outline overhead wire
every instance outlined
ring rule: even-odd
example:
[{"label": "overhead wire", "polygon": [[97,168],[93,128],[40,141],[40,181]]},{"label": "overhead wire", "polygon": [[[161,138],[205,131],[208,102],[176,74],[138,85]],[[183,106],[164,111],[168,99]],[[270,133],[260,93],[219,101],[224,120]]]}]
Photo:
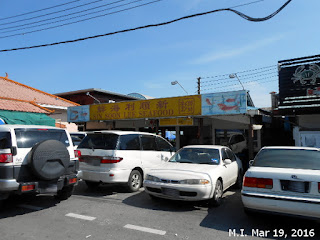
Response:
[{"label": "overhead wire", "polygon": [[152,27],[157,27],[166,25],[183,20],[210,14],[223,11],[229,11],[234,13],[238,15],[248,21],[257,22],[265,21],[268,20],[273,17],[285,8],[292,0],[288,0],[287,2],[283,4],[280,8],[273,13],[263,18],[254,18],[240,12],[236,10],[230,8],[218,9],[200,13],[189,15],[182,17],[169,21],[155,24],[151,24],[138,27],[111,32],[87,37],[70,40],[59,42],[44,44],[25,47],[6,49],[0,50],[0,52],[4,52],[21,50],[37,48],[51,46],[53,46],[61,44],[72,43],[86,40],[91,39],[103,37],[105,36],[109,36],[121,33],[129,32]]},{"label": "overhead wire", "polygon": [[[162,1],[164,0],[155,0],[150,2],[149,2],[131,7],[116,11],[96,16],[91,17],[76,21],[62,24],[54,26],[36,30],[31,31],[27,32],[12,34],[13,35],[0,36],[0,39],[16,36],[29,34],[42,31],[56,28],[73,24],[90,20],[97,18],[122,12],[130,10],[148,5],[158,2]],[[101,12],[123,6],[143,1],[145,0],[136,0],[129,3],[124,4],[114,7],[109,8],[104,10],[97,11],[93,13],[84,14],[80,16],[70,18],[63,20],[56,21],[49,24],[61,22],[65,21],[84,16]],[[49,25],[47,24],[39,24],[41,25],[36,25],[38,26]],[[125,0],[121,0],[119,1],[123,1]]]},{"label": "overhead wire", "polygon": [[[95,0],[97,1],[92,1],[88,3],[83,4],[69,8],[64,9],[57,11],[48,13],[41,15],[36,16],[24,19],[17,20],[12,22],[2,23],[1,22],[0,26],[5,25],[21,22],[43,17],[51,15],[58,13],[59,13],[71,10],[85,6],[93,4],[99,2],[104,1],[106,0]],[[8,28],[19,27],[17,26],[13,26],[12,27],[8,27]],[[6,28],[1,28],[1,30],[4,29],[8,29]],[[33,23],[29,23],[27,24],[31,24]],[[126,0],[122,0],[124,1]]]},{"label": "overhead wire", "polygon": [[82,1],[80,0],[76,0],[72,1],[65,3],[57,5],[56,5],[49,7],[37,10],[32,11],[25,13],[12,16],[1,18],[0,17],[0,21],[18,17],[27,15],[32,14],[34,13],[43,11],[51,9],[58,7],[64,6],[72,3]]},{"label": "overhead wire", "polygon": [[[277,65],[269,65],[271,66],[260,67],[262,68],[251,69],[243,71],[235,72],[238,74],[249,72],[260,70],[270,68],[277,67]],[[201,77],[201,79],[215,78],[217,77],[228,76],[231,74],[221,74],[223,75],[209,76],[205,77]],[[268,71],[267,69],[266,71]]]},{"label": "overhead wire", "polygon": [[[0,31],[0,34],[3,33],[19,31],[21,30],[33,28],[47,25],[66,21],[73,19],[82,17],[98,13],[117,8],[132,4],[143,1],[146,1],[144,0],[134,0],[136,1],[131,1],[131,2],[116,6],[97,11],[76,16],[70,18],[64,19],[57,21],[46,23],[28,27],[21,28],[13,30],[5,31]],[[45,19],[27,24],[5,28],[0,28],[0,30],[1,30],[18,27],[21,26],[25,26],[32,25],[37,23],[44,22],[69,16],[85,12],[104,7],[112,5],[121,2],[126,1],[128,0],[119,0],[114,2],[106,4],[76,12],[60,16],[47,19]],[[81,22],[82,20],[80,21],[72,22],[72,24],[75,23]],[[89,19],[83,19],[86,20],[90,20],[91,18]],[[158,1],[162,1],[164,0],[160,0]]]}]

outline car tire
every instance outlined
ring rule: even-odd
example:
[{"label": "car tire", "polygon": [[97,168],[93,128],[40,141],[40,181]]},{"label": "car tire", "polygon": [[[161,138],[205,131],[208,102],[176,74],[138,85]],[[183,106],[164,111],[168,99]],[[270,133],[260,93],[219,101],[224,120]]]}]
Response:
[{"label": "car tire", "polygon": [[236,188],[238,189],[242,189],[243,175],[243,171],[240,169],[238,173],[237,179],[235,185]]},{"label": "car tire", "polygon": [[87,181],[87,179],[85,182],[88,188],[92,190],[93,190],[97,189],[100,184],[100,182]]},{"label": "car tire", "polygon": [[55,140],[47,140],[40,142],[35,145],[30,152],[28,159],[28,164],[34,174],[41,179],[47,181],[57,179],[64,174],[69,166],[70,162],[70,156],[68,151],[66,147],[62,142]]},{"label": "car tire", "polygon": [[212,199],[209,200],[209,206],[216,207],[220,206],[222,201],[223,190],[223,186],[221,180],[218,179],[216,182],[216,184],[214,192]]},{"label": "car tire", "polygon": [[130,175],[129,178],[127,185],[128,183],[128,191],[131,192],[135,192],[139,190],[142,184],[142,177],[140,172],[136,170],[133,170]]},{"label": "car tire", "polygon": [[72,194],[74,189],[74,185],[70,185],[72,186],[67,186],[63,187],[60,191],[59,189],[57,193],[55,196],[56,199],[59,200],[66,200],[70,197],[71,197]]}]

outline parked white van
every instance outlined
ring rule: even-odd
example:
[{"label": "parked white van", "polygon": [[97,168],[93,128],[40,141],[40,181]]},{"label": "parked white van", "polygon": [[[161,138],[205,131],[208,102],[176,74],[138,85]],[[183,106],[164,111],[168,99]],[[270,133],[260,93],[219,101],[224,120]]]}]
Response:
[{"label": "parked white van", "polygon": [[143,132],[123,131],[111,131],[102,131],[88,132],[86,137],[82,141],[78,147],[81,153],[80,162],[80,171],[78,177],[84,180],[89,188],[97,187],[101,183],[126,183],[130,192],[138,191],[142,184],[144,176],[149,169],[158,167],[162,162],[166,162],[174,153],[174,149],[170,143],[163,138],[157,135]]}]

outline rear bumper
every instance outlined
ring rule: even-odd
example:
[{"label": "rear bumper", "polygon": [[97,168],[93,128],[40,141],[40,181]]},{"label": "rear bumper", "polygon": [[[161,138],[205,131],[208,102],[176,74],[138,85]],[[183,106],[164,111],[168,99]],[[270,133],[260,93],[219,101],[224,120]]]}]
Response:
[{"label": "rear bumper", "polygon": [[106,171],[94,171],[82,169],[78,173],[78,178],[81,179],[89,181],[107,183],[127,183],[131,172],[131,170],[123,169],[110,169]]},{"label": "rear bumper", "polygon": [[[78,183],[78,179],[76,175],[75,174],[73,175],[69,175],[60,177],[58,180],[48,181],[32,181],[18,182],[14,179],[0,179],[0,193],[9,193],[14,192],[12,193],[22,194],[27,192],[44,193],[57,193],[57,191],[62,189],[63,187],[71,185],[75,185]],[[30,190],[25,190],[24,191],[23,186],[27,186],[30,185],[35,185],[33,186],[35,187]]]},{"label": "rear bumper", "polygon": [[258,193],[246,191],[242,191],[241,195],[243,204],[245,208],[254,210],[286,214],[300,216],[316,218],[320,218],[320,199],[318,198],[295,197],[291,197],[282,195],[278,195]]},{"label": "rear bumper", "polygon": [[19,185],[21,185],[14,179],[0,179],[0,192],[14,191],[19,189]]}]

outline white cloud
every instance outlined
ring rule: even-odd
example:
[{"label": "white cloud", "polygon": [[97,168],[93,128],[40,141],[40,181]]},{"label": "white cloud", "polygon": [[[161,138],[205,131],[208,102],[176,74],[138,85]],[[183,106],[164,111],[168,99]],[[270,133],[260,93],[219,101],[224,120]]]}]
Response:
[{"label": "white cloud", "polygon": [[285,36],[283,35],[279,35],[272,37],[263,39],[249,44],[236,49],[232,49],[219,52],[214,52],[207,54],[204,55],[191,62],[194,64],[203,64],[223,59],[231,58],[237,56],[247,53],[266,46],[276,42],[280,40]]}]

